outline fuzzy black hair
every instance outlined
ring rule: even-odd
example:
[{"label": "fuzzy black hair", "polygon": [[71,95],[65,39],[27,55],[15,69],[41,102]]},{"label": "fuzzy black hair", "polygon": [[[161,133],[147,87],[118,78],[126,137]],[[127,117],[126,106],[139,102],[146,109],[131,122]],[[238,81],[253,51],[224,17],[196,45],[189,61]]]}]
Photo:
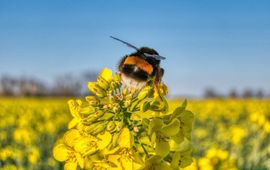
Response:
[{"label": "fuzzy black hair", "polygon": [[138,56],[147,57],[143,55],[145,54],[143,53],[146,53],[152,55],[159,55],[157,51],[151,48],[147,47],[141,47],[139,50],[134,53],[130,54],[130,56]]}]

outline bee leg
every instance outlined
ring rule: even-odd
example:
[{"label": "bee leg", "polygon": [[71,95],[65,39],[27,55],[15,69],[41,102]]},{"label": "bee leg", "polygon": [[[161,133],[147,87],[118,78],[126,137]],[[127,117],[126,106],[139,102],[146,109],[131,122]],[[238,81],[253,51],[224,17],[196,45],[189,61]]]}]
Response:
[{"label": "bee leg", "polygon": [[165,70],[162,68],[160,68],[160,78],[162,78],[164,74]]},{"label": "bee leg", "polygon": [[158,97],[162,99],[162,98],[159,88],[159,82],[157,82],[155,81],[154,85],[154,89],[155,95],[156,93]]}]

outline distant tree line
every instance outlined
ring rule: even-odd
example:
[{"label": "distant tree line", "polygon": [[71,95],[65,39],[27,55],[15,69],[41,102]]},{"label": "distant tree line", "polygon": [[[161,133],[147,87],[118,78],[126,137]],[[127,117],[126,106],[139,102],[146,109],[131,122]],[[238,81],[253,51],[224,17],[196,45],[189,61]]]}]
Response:
[{"label": "distant tree line", "polygon": [[269,98],[270,96],[267,94],[261,89],[254,89],[256,90],[249,88],[245,89],[241,92],[240,92],[235,89],[231,89],[228,93],[229,94],[222,94],[216,91],[215,89],[211,88],[207,88],[204,93],[204,97],[207,98]]},{"label": "distant tree line", "polygon": [[[90,93],[87,87],[87,83],[90,81],[95,81],[97,77],[98,73],[95,71],[87,71],[78,75],[70,74],[64,74],[56,77],[52,84],[48,84],[41,80],[36,78],[23,76],[19,77],[4,75],[0,76],[0,96],[82,96],[89,95]],[[244,91],[240,92],[234,89],[230,90],[227,94],[222,94],[217,91],[213,88],[205,89],[203,97],[206,98],[265,98],[270,96],[265,93],[262,89],[252,90],[254,89],[245,89]]]},{"label": "distant tree line", "polygon": [[97,76],[97,72],[93,71],[88,71],[78,75],[68,74],[64,74],[56,77],[52,84],[49,85],[41,80],[31,77],[17,77],[13,76],[5,75],[0,76],[0,95],[3,96],[82,96],[90,93],[87,87],[87,81],[95,81]]}]

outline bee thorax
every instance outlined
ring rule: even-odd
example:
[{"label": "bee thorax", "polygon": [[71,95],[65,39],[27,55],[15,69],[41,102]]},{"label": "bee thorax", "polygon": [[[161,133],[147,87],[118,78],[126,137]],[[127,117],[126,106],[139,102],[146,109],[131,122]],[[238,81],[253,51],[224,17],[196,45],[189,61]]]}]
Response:
[{"label": "bee thorax", "polygon": [[129,88],[140,89],[146,85],[146,81],[139,81],[124,74],[121,74],[121,78],[124,85]]}]

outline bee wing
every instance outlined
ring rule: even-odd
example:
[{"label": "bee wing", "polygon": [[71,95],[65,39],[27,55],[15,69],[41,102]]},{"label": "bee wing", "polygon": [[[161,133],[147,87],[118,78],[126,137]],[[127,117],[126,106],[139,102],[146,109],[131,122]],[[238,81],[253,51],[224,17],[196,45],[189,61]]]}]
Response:
[{"label": "bee wing", "polygon": [[158,60],[165,60],[166,58],[162,56],[153,54],[144,53],[144,54],[146,57],[150,57],[155,59]]},{"label": "bee wing", "polygon": [[112,36],[109,36],[112,38],[125,44],[129,47],[130,47],[138,51],[139,51],[139,49],[131,44],[127,42],[124,41]]}]

